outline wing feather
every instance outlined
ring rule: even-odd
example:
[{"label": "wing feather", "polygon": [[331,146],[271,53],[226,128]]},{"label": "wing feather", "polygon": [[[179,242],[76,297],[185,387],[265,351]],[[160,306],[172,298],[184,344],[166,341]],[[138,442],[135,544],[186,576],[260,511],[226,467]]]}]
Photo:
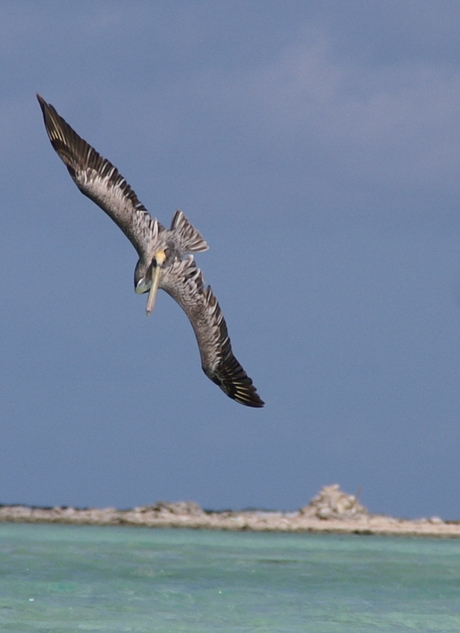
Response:
[{"label": "wing feather", "polygon": [[212,291],[210,286],[205,287],[203,275],[193,260],[193,255],[183,260],[175,262],[169,269],[165,270],[161,287],[182,307],[190,321],[196,336],[200,353],[202,368],[205,374],[231,398],[242,404],[252,407],[261,407],[265,404],[260,398],[251,380],[233,354],[226,323],[218,302]]},{"label": "wing feather", "polygon": [[57,112],[53,106],[45,102],[42,97],[36,95],[43,113],[45,126],[52,145],[55,150],[66,166],[72,178],[80,191],[98,205],[119,227],[131,242],[141,257],[147,254],[150,241],[162,227],[157,220],[151,217],[130,186],[113,165],[103,157],[74,131],[71,127]]}]

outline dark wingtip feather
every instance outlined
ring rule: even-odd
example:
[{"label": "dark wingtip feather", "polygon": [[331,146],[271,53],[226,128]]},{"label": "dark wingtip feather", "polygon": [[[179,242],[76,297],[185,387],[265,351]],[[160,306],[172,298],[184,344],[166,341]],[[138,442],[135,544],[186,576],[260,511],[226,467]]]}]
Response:
[{"label": "dark wingtip feather", "polygon": [[262,408],[265,403],[259,396],[250,377],[246,373],[233,355],[231,359],[227,359],[227,365],[223,364],[220,365],[217,372],[213,372],[208,369],[203,368],[206,375],[225,392],[228,397],[243,405],[255,408]]},{"label": "dark wingtip feather", "polygon": [[36,96],[42,111],[46,129],[48,130],[53,114],[56,116],[59,116],[53,107],[49,104],[36,92]]},{"label": "dark wingtip feather", "polygon": [[265,404],[254,389],[253,391],[239,391],[232,397],[238,402],[246,406],[254,408],[263,408]]},{"label": "dark wingtip feather", "polygon": [[254,408],[262,408],[265,404],[259,396],[249,377],[247,377],[248,380],[248,384],[234,383],[227,384],[225,390],[227,395],[239,403]]}]

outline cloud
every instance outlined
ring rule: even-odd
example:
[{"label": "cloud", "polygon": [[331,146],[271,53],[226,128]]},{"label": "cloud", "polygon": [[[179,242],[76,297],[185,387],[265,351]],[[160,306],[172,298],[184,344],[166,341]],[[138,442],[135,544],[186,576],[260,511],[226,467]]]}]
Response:
[{"label": "cloud", "polygon": [[322,33],[307,30],[301,41],[287,47],[278,57],[263,67],[251,68],[247,72],[225,78],[218,89],[210,85],[208,96],[214,99],[219,112],[238,111],[247,128],[252,127],[267,140],[289,149],[303,144],[308,152],[315,146],[319,160],[328,163],[330,168],[360,181],[406,188],[421,187],[458,189],[460,162],[460,69],[456,66],[417,61],[372,67],[349,60],[342,62],[333,56],[334,43]]}]

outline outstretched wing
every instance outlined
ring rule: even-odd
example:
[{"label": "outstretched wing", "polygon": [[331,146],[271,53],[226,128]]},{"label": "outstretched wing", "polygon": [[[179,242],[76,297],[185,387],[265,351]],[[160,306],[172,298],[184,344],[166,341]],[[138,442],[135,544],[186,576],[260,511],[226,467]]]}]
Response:
[{"label": "outstretched wing", "polygon": [[112,164],[101,156],[84,140],[79,136],[57,112],[53,106],[45,102],[42,97],[36,95],[43,113],[45,126],[52,145],[55,150],[66,166],[72,178],[81,192],[101,207],[119,227],[129,239],[141,257],[148,253],[148,245],[152,237],[156,235],[160,226],[157,220],[152,218],[129,185]]},{"label": "outstretched wing", "polygon": [[257,393],[252,381],[248,376],[233,354],[225,320],[217,300],[212,291],[210,286],[205,287],[202,273],[193,260],[193,255],[181,261],[177,261],[169,268],[164,271],[161,283],[161,287],[174,299],[178,302],[188,316],[195,333],[200,351],[202,367],[205,374],[231,398],[242,404],[252,407],[263,407],[264,403]]}]

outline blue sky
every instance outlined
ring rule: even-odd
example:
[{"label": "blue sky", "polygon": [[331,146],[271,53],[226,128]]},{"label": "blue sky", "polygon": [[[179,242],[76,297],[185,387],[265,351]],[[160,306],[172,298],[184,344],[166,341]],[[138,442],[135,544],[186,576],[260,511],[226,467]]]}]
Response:
[{"label": "blue sky", "polygon": [[[58,505],[131,507],[160,500],[194,500],[206,508],[256,507],[294,509],[306,504],[322,485],[338,482],[347,492],[361,491],[361,500],[371,511],[407,516],[459,518],[460,370],[460,5],[456,2],[369,1],[85,2],[0,2],[1,82],[0,108],[1,226],[1,419],[0,502]],[[163,292],[150,319],[145,317],[145,298],[133,293],[134,249],[114,224],[77,190],[47,140],[35,91],[52,103],[81,136],[118,167],[152,215],[167,225],[179,207],[206,238],[211,250],[196,257],[224,310],[235,353],[267,403],[263,410],[250,410],[231,401],[203,375],[192,329],[179,307]]]}]

